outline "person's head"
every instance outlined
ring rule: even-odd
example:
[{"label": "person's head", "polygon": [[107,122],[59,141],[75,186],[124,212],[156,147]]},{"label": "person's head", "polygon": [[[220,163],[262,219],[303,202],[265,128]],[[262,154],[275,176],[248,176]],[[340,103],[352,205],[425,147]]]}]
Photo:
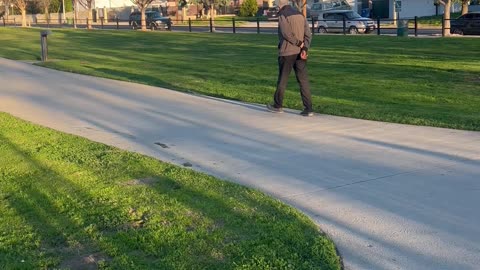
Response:
[{"label": "person's head", "polygon": [[281,8],[286,5],[289,5],[289,0],[279,0],[278,4],[279,8]]}]

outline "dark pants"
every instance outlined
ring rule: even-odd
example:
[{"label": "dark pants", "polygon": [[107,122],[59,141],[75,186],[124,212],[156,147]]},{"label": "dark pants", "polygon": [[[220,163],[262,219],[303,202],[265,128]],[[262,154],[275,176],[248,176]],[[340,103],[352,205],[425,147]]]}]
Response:
[{"label": "dark pants", "polygon": [[279,68],[279,72],[276,91],[274,95],[274,103],[275,107],[279,108],[283,107],[283,103],[284,93],[286,89],[288,81],[289,76],[293,67],[297,81],[300,86],[300,91],[304,108],[309,111],[312,111],[312,105],[310,88],[308,78],[307,69],[306,65],[307,61],[300,59],[299,55],[291,55],[289,56],[280,56],[278,59]]}]

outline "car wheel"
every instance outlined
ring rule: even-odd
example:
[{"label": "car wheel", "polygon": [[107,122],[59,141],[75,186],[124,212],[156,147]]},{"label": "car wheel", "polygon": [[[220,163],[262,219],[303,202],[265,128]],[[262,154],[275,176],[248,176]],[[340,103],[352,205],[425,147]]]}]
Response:
[{"label": "car wheel", "polygon": [[319,26],[318,29],[318,33],[327,33],[327,29],[323,26]]},{"label": "car wheel", "polygon": [[454,29],[453,30],[453,34],[462,35],[464,35],[464,32],[460,29],[456,28]]},{"label": "car wheel", "polygon": [[355,27],[353,26],[349,28],[349,34],[358,34],[358,29]]}]

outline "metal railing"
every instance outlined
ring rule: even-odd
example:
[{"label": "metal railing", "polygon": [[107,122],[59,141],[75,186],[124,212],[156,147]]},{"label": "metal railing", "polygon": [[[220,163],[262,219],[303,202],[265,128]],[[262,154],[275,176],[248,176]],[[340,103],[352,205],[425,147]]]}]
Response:
[{"label": "metal railing", "polygon": [[[309,18],[309,24],[314,34],[336,33],[345,34],[356,34],[360,33],[382,35],[399,35],[400,32],[404,34],[416,36],[421,35],[444,35],[445,30],[453,32],[462,30],[455,29],[451,27],[447,28],[444,20],[438,20],[438,22],[426,24],[417,17],[408,20],[400,19],[373,19],[366,25],[363,20],[356,19],[330,20],[317,20],[313,18]],[[278,25],[276,21],[269,20],[264,17],[254,17],[250,19],[238,19],[234,17],[226,19],[199,19],[171,20],[172,24],[170,28],[163,25],[157,27],[152,23],[146,26],[148,29],[181,31],[188,32],[208,32],[239,33],[265,33],[276,34]],[[106,21],[103,17],[96,20],[80,19],[74,21],[71,19],[62,22],[57,19],[36,19],[28,25],[35,27],[48,28],[72,28],[74,27],[84,29],[89,25],[94,29],[123,30],[136,29],[141,27],[135,27],[132,21],[116,19]],[[14,18],[12,19],[2,18],[3,26],[21,26],[21,21]],[[480,20],[473,20],[478,25],[480,25]],[[451,19],[450,22],[454,23],[458,19]]]}]

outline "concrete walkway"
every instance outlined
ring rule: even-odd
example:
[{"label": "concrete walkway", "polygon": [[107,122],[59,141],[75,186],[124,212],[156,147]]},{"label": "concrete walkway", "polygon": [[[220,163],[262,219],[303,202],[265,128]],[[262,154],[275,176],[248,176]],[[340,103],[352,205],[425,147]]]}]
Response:
[{"label": "concrete walkway", "polygon": [[140,152],[174,164],[192,163],[194,169],[262,190],[304,211],[332,237],[343,256],[346,269],[480,269],[480,132],[473,132],[393,124],[322,115],[304,119],[291,111],[278,115],[266,112],[263,106],[190,95],[164,89],[60,72],[0,58],[0,110],[39,124],[125,149]]}]

